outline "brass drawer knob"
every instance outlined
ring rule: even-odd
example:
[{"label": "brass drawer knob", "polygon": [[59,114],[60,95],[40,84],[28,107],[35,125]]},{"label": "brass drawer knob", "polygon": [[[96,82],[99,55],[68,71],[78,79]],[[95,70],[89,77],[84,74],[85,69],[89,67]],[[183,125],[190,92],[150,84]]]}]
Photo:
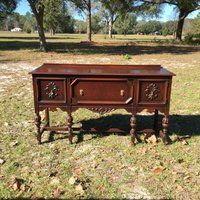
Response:
[{"label": "brass drawer knob", "polygon": [[121,96],[124,96],[125,95],[125,91],[123,90],[121,90],[120,93]]},{"label": "brass drawer knob", "polygon": [[80,95],[83,96],[84,96],[84,90],[82,89],[80,89]]}]

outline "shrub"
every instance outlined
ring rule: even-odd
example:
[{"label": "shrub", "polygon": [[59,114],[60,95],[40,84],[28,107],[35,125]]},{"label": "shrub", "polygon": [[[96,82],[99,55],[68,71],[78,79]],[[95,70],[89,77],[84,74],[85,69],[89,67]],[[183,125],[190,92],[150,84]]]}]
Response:
[{"label": "shrub", "polygon": [[29,35],[31,33],[31,29],[27,29],[26,31]]},{"label": "shrub", "polygon": [[199,45],[200,43],[200,34],[192,34],[190,33],[185,36],[184,41],[186,44]]},{"label": "shrub", "polygon": [[128,60],[132,59],[131,55],[127,54],[122,57],[126,60]]}]

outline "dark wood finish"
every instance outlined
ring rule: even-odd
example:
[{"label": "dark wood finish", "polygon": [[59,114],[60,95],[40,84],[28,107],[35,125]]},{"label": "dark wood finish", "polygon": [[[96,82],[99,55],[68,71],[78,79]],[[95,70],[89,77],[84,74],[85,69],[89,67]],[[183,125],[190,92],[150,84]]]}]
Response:
[{"label": "dark wood finish", "polygon": [[[130,124],[130,133],[132,143],[135,143],[137,137],[136,124],[136,114],[146,109],[149,112],[155,112],[154,123],[154,128],[155,132],[158,132],[158,110],[165,115],[162,121],[163,131],[161,136],[165,144],[170,142],[168,134],[168,122],[171,88],[172,78],[175,74],[172,73],[158,65],[97,65],[69,64],[43,64],[42,66],[31,72],[33,79],[34,98],[35,110],[35,124],[37,132],[37,138],[39,143],[41,143],[41,137],[43,132],[47,130],[58,131],[69,131],[69,140],[72,144],[73,136],[73,132],[72,125],[73,121],[71,113],[80,108],[86,108],[92,111],[102,114],[118,109],[124,109],[131,113]],[[57,107],[68,113],[66,120],[67,127],[51,127],[49,123],[49,111],[56,111]],[[41,129],[41,118],[38,112],[45,110],[45,124]]]}]

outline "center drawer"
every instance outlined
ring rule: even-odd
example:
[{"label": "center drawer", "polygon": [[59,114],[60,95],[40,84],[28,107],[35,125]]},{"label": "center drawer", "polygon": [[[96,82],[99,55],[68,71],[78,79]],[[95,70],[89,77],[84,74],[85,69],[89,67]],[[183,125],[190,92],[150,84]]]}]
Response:
[{"label": "center drawer", "polygon": [[107,105],[111,104],[120,105],[124,105],[132,103],[133,97],[133,82],[127,79],[115,79],[93,78],[77,78],[71,82],[71,86],[72,104],[95,104],[95,105],[99,104],[103,104]]}]

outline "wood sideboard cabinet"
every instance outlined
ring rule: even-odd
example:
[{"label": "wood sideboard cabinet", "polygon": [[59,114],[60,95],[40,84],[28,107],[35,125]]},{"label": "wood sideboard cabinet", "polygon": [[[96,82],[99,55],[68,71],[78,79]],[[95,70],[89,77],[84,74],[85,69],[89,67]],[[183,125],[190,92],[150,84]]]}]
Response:
[{"label": "wood sideboard cabinet", "polygon": [[[81,64],[43,64],[42,66],[31,72],[33,80],[35,115],[35,124],[37,132],[37,139],[40,145],[43,131],[69,131],[69,140],[72,144],[73,134],[72,123],[73,121],[71,113],[80,108],[86,108],[92,111],[102,114],[118,109],[124,109],[130,113],[131,113],[130,122],[130,133],[132,143],[135,143],[137,134],[136,127],[136,114],[146,109],[148,112],[155,113],[154,120],[154,130],[157,131],[158,127],[158,111],[164,114],[162,122],[163,131],[162,134],[162,139],[166,145],[171,141],[168,135],[168,121],[170,105],[170,96],[171,92],[172,78],[175,74],[170,72],[159,65],[103,65],[95,64],[91,65]],[[58,108],[67,112],[66,127],[51,127],[49,121],[49,111],[54,111]],[[41,120],[40,111],[45,111],[45,125],[41,128]]]}]

